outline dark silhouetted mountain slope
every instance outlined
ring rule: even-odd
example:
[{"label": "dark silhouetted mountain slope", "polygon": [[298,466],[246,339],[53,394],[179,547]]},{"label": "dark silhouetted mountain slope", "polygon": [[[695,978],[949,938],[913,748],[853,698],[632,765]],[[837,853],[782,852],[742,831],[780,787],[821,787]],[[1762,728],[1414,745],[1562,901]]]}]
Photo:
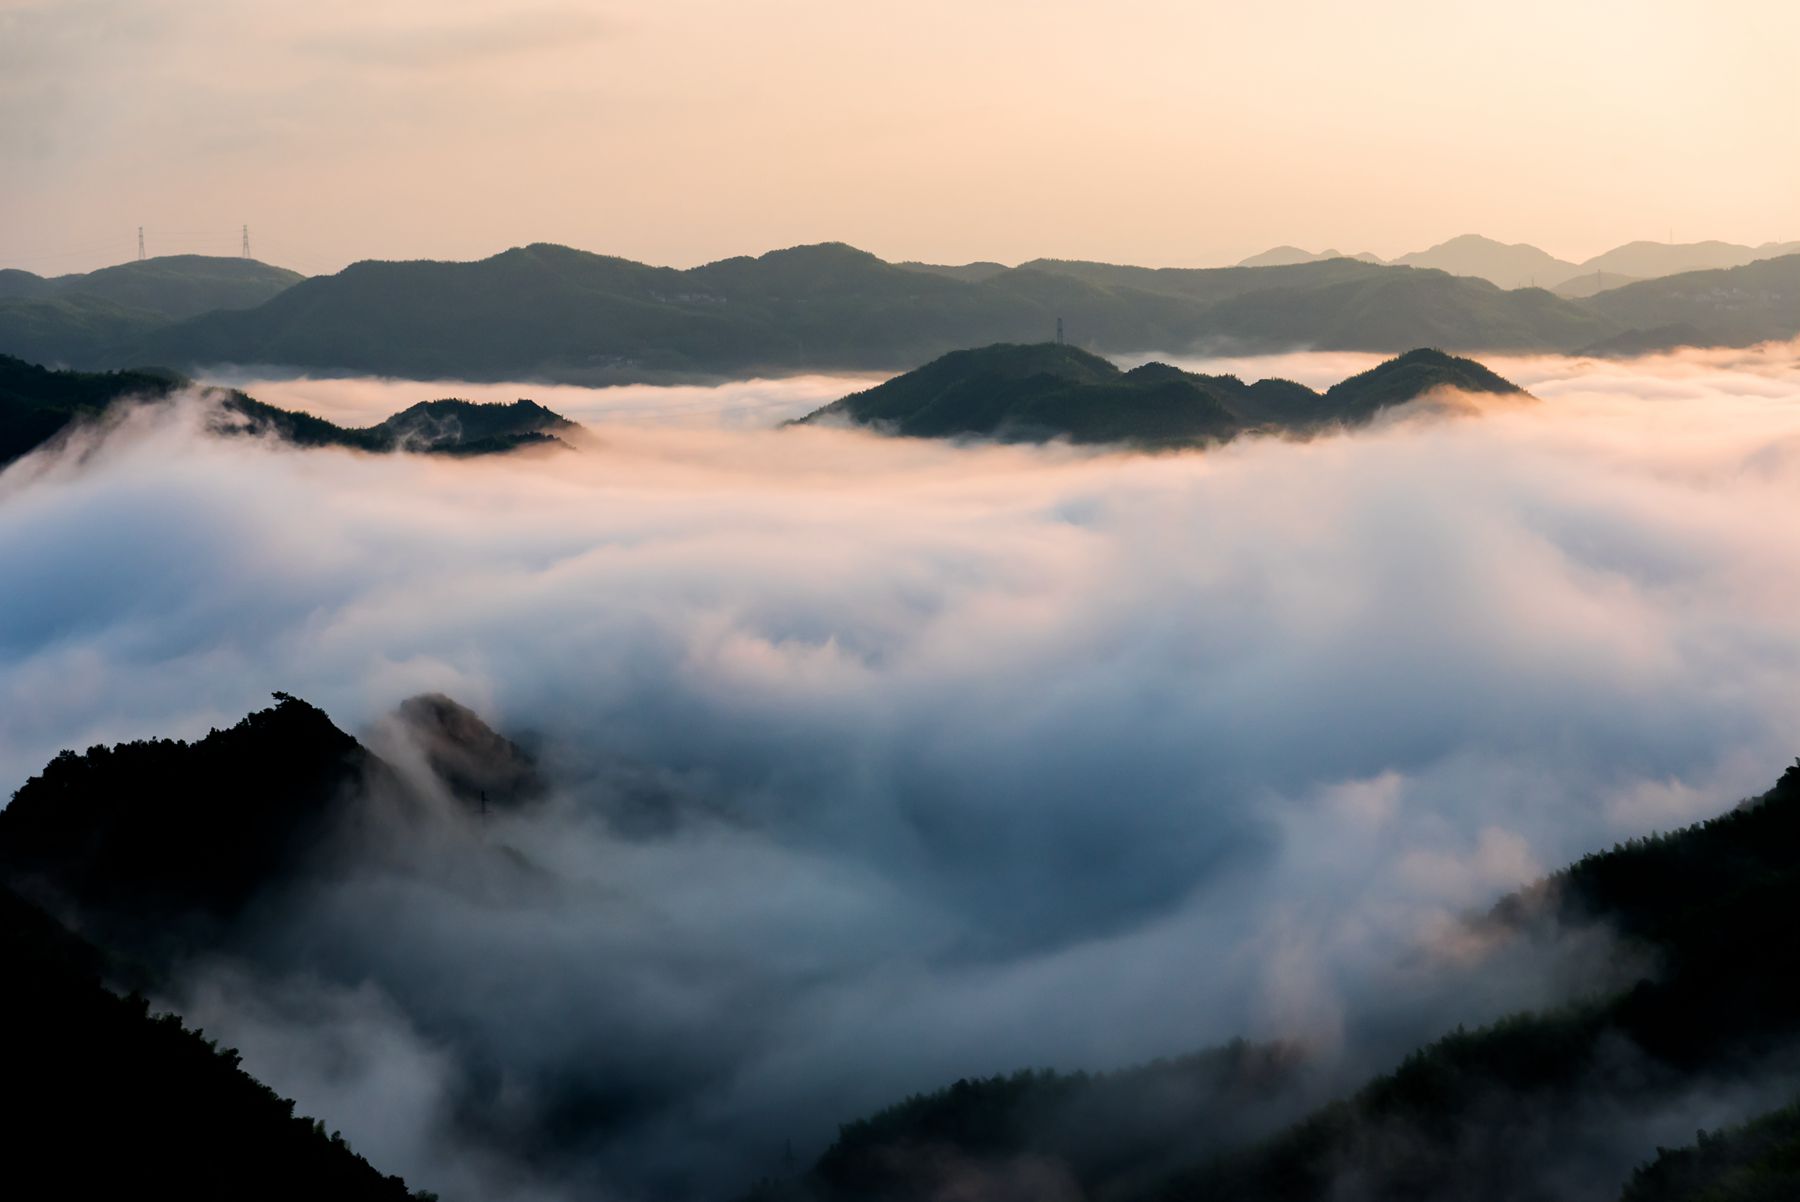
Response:
[{"label": "dark silhouetted mountain slope", "polygon": [[1231,1199],[1235,1202],[1339,1202],[1344,1198],[1426,1202],[1529,1202],[1620,1195],[1624,1202],[1773,1202],[1800,1180],[1800,1124],[1789,1109],[1677,1152],[1659,1151],[1648,1137],[1686,1106],[1708,1114],[1719,1099],[1792,1083],[1800,1067],[1800,950],[1788,930],[1800,897],[1800,768],[1797,764],[1770,791],[1709,822],[1591,855],[1499,904],[1481,924],[1485,938],[1537,939],[1604,930],[1616,943],[1616,966],[1639,965],[1622,989],[1574,998],[1562,1009],[1519,1014],[1477,1029],[1460,1029],[1417,1050],[1392,1071],[1274,1133],[1222,1142],[1204,1121],[1175,1134],[1138,1164],[1138,1176],[1097,1177],[1082,1167],[1098,1131],[1111,1147],[1129,1146],[1133,1131],[1155,1131],[1162,1114],[1117,1097],[1106,1108],[1114,1120],[1063,1126],[1045,1119],[1091,1088],[1084,1080],[1043,1073],[961,1084],[850,1125],[811,1171],[791,1181],[766,1184],[759,1197],[827,1202],[873,1196],[903,1202],[943,1197],[951,1169],[973,1167],[995,1197],[1034,1196],[1018,1188],[1048,1181],[1058,1197],[1126,1202]]},{"label": "dark silhouetted mountain slope", "polygon": [[0,885],[0,1061],[4,1066],[0,1119],[8,1196],[83,1199],[134,1197],[233,1200],[408,1202],[412,1198],[400,1178],[383,1176],[317,1121],[295,1115],[293,1105],[241,1071],[236,1053],[217,1047],[170,1016],[151,1016],[142,997],[119,997],[104,986],[105,956],[9,889]]},{"label": "dark silhouetted mountain slope", "polygon": [[1800,1197],[1800,1103],[1769,1113],[1738,1127],[1714,1132],[1700,1131],[1695,1144],[1675,1149],[1659,1149],[1655,1159],[1638,1170],[1630,1180],[1619,1202],[1783,1202]]},{"label": "dark silhouetted mountain slope", "polygon": [[339,820],[375,765],[373,757],[313,706],[278,693],[276,705],[194,742],[150,740],[62,753],[22,786],[0,815],[0,869],[19,886],[68,904],[111,929],[154,930],[187,915],[228,920],[270,881],[282,878],[303,863]]},{"label": "dark silhouetted mountain slope", "polygon": [[160,399],[187,383],[174,373],[141,370],[104,373],[58,372],[0,354],[0,467],[46,442],[78,420],[95,417],[114,403],[127,398]]}]

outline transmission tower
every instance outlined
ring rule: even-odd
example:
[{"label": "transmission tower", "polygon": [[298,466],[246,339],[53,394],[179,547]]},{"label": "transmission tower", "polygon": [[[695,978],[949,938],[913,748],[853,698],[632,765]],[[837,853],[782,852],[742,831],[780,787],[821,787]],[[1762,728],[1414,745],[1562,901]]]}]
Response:
[{"label": "transmission tower", "polygon": [[139,261],[143,261],[145,257],[144,231],[142,226],[139,226],[137,234],[138,242],[138,248],[137,257]]},{"label": "transmission tower", "polygon": [[250,242],[247,224],[242,227],[241,257],[247,259],[251,257]]},{"label": "transmission tower", "polygon": [[1064,334],[1063,319],[1059,316],[1056,321],[1056,344],[1060,346],[1065,343]]}]

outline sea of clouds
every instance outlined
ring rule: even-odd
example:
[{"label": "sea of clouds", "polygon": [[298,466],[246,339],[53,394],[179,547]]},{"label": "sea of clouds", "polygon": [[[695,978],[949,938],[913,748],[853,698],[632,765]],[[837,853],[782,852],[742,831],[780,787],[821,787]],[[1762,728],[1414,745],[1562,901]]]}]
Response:
[{"label": "sea of clouds", "polygon": [[[507,844],[553,888],[477,888],[463,872],[369,866],[272,924],[270,962],[197,964],[171,1002],[385,1169],[449,1193],[526,1196],[601,1183],[622,1197],[713,1196],[820,1148],[842,1121],[955,1078],[1034,1065],[1102,1069],[1244,1036],[1388,1051],[1573,987],[1561,972],[1463,972],[1456,920],[1582,852],[1707,816],[1769,786],[1800,747],[1800,346],[1630,360],[1487,359],[1542,400],[1468,416],[1403,415],[1350,435],[1152,456],[1069,448],[941,444],[778,424],[869,382],[824,377],[675,389],[231,378],[260,399],[356,424],[433,396],[532,397],[585,424],[577,449],[468,460],[313,451],[204,434],[204,397],[140,410],[0,472],[0,562],[8,566],[0,655],[0,788],[13,789],[61,748],[154,735],[197,737],[289,690],[361,734],[410,694],[443,691],[538,750],[555,789],[541,810],[497,817],[477,838]],[[571,1076],[606,1083],[577,1167],[524,1168],[511,1153],[541,1096]],[[1325,384],[1373,364],[1367,355],[1303,355],[1182,365]],[[467,1135],[468,1098],[488,1107],[491,1140]]]}]

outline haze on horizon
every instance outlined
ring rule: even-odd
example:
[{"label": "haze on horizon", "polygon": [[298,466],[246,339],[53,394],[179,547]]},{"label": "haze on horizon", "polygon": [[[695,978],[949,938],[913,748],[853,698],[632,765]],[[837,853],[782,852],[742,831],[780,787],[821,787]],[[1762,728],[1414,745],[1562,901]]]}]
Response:
[{"label": "haze on horizon", "polygon": [[1465,3],[1389,0],[1357,7],[1311,2],[1266,7],[1125,0],[1105,13],[1064,0],[842,5],[823,0],[501,3],[497,0],[143,3],[139,0],[0,0],[0,154],[12,186],[0,192],[0,265],[57,275],[132,258],[140,224],[152,253],[237,253],[239,225],[249,223],[256,257],[316,274],[360,258],[472,258],[538,239],[678,266],[800,243],[841,239],[891,259],[1012,261],[1047,255],[1171,265],[1226,264],[1281,242],[1392,256],[1471,231],[1578,260],[1630,239],[1768,241],[1800,237],[1800,83],[1785,59],[1800,39],[1800,9],[1776,0]]}]

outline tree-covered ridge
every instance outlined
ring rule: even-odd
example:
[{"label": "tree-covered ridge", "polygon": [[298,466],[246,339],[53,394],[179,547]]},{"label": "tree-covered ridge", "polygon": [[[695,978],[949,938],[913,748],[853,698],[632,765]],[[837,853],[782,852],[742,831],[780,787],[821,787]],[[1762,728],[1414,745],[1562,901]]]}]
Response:
[{"label": "tree-covered ridge", "polygon": [[[1574,347],[1617,332],[1611,325],[1546,292],[1507,293],[1482,280],[1344,261],[1275,268],[1156,270],[1043,260],[1000,271],[947,274],[891,264],[851,247],[827,243],[726,260],[678,272],[544,244],[518,248],[475,263],[359,263],[332,277],[310,279],[255,310],[204,315],[156,332],[129,351],[132,357],[179,363],[229,361],[321,365],[398,375],[497,378],[526,374],[591,382],[905,366],[971,343],[1030,340],[1051,331],[1060,316],[1083,345],[1123,350],[1229,340],[1247,349],[1278,349],[1301,343],[1346,349],[1400,350],[1426,340],[1452,347]],[[1296,326],[1284,316],[1302,299],[1317,297],[1311,329]],[[1331,289],[1379,280],[1388,285],[1375,293]],[[1272,308],[1257,298],[1283,296]]]},{"label": "tree-covered ridge", "polygon": [[1654,972],[1622,992],[1556,1012],[1518,1015],[1479,1031],[1457,1033],[1417,1052],[1395,1071],[1273,1140],[1174,1177],[1154,1195],[1160,1198],[1327,1199],[1349,1177],[1372,1198],[1556,1199],[1570,1193],[1569,1174],[1587,1172],[1591,1186],[1611,1158],[1634,1152],[1619,1134],[1660,1107],[1759,1073],[1800,1035],[1800,950],[1789,933],[1790,917],[1800,903],[1800,767],[1794,767],[1766,794],[1721,817],[1659,838],[1637,840],[1589,857],[1496,909],[1501,920],[1525,926],[1549,919],[1561,927],[1601,923],[1653,952]]},{"label": "tree-covered ridge", "polygon": [[377,763],[357,741],[334,726],[321,710],[280,693],[275,705],[193,742],[163,739],[90,747],[84,754],[65,750],[20,788],[0,814],[0,870],[15,883],[74,907],[106,928],[134,937],[158,938],[172,925],[195,917],[224,920],[238,912],[260,889],[296,868],[328,833]]},{"label": "tree-covered ridge", "polygon": [[[153,739],[63,751],[20,787],[0,814],[0,880],[77,915],[94,929],[154,959],[164,947],[215,934],[262,895],[324,867],[340,841],[368,830],[373,796],[405,809],[417,806],[417,794],[392,765],[336,726],[317,706],[278,692],[273,705],[195,740]],[[520,807],[542,797],[546,787],[530,754],[449,698],[433,693],[404,701],[390,721],[422,756],[447,794],[467,810]]]},{"label": "tree-covered ridge", "polygon": [[446,454],[463,456],[498,453],[535,445],[567,445],[556,435],[576,429],[575,424],[538,403],[523,398],[512,402],[473,402],[454,398],[420,402],[370,427],[344,427],[303,412],[280,409],[233,391],[225,396],[220,406],[228,418],[214,427],[221,432],[272,436],[299,446],[317,447],[334,446],[379,453],[402,452]]},{"label": "tree-covered ridge", "polygon": [[37,361],[111,367],[143,359],[100,354],[101,348],[127,348],[170,324],[210,312],[249,308],[266,302],[303,278],[297,273],[245,258],[179,255],[128,262],[90,272],[46,278],[15,269],[0,270],[0,351],[13,352]]},{"label": "tree-covered ridge", "polygon": [[1659,1148],[1656,1159],[1636,1170],[1619,1202],[1787,1202],[1800,1197],[1800,1102],[1769,1113],[1739,1127],[1713,1132],[1699,1131],[1694,1145],[1672,1149]]},{"label": "tree-covered ridge", "polygon": [[[218,433],[264,435],[309,448],[332,446],[375,452],[409,452],[472,455],[504,452],[526,446],[562,444],[558,435],[575,430],[576,424],[526,398],[509,403],[479,403],[455,398],[421,402],[370,427],[348,428],[303,412],[274,407],[234,390],[212,390],[220,411],[211,426]],[[161,400],[193,384],[176,373],[155,369],[97,373],[54,370],[0,354],[0,467],[32,450],[83,420],[95,418],[117,403]]]},{"label": "tree-covered ridge", "polygon": [[1800,334],[1800,312],[1791,299],[1800,255],[1655,280],[1578,299],[1437,270],[1341,258],[1270,266],[1164,269],[1051,259],[956,268],[890,263],[841,243],[802,246],[680,270],[535,243],[472,262],[358,262],[335,274],[281,284],[253,307],[225,301],[191,313],[141,307],[140,293],[122,288],[48,295],[34,276],[10,291],[0,283],[0,349],[34,359],[92,368],[153,361],[188,368],[217,363],[264,364],[423,378],[541,378],[608,383],[831,370],[898,370],[970,344],[1033,341],[1063,320],[1080,345],[1117,353],[1227,348],[1247,353],[1308,348],[1396,353],[1421,344],[1465,351],[1570,351],[1658,329],[1700,344],[1737,345]]},{"label": "tree-covered ridge", "polygon": [[114,304],[167,320],[178,320],[214,310],[244,308],[261,304],[304,278],[301,274],[247,258],[184,254],[136,260],[83,273],[44,277],[15,269],[0,270],[0,299],[27,301],[82,298]]},{"label": "tree-covered ridge", "polygon": [[[1707,822],[1589,856],[1497,905],[1482,924],[1527,940],[1601,928],[1640,953],[1620,960],[1647,966],[1625,988],[1447,1035],[1416,1050],[1391,1071],[1277,1131],[1260,1133],[1194,1122],[1171,1134],[1129,1172],[1108,1176],[1079,1168],[1084,1127],[1043,1121],[1092,1093],[1096,1079],[1042,1072],[959,1084],[843,1127],[841,1137],[800,1182],[765,1188],[764,1197],[834,1201],[871,1196],[899,1202],[940,1197],[947,1166],[982,1169],[999,1197],[1049,1166],[1061,1197],[1127,1202],[1230,1199],[1234,1202],[1336,1202],[1344,1198],[1417,1202],[1546,1202],[1616,1195],[1632,1168],[1658,1152],[1641,1133],[1686,1097],[1709,1097],[1779,1067],[1800,1035],[1800,951],[1788,928],[1800,905],[1800,764],[1767,793]],[[1624,1202],[1748,1202],[1792,1196],[1800,1125],[1784,1112],[1734,1137],[1709,1138],[1696,1150],[1666,1153],[1632,1177]],[[1127,1146],[1159,1111],[1122,1102],[1140,1078],[1133,1072],[1110,1075],[1121,1094],[1107,1103],[1112,1146]]]},{"label": "tree-covered ridge", "polygon": [[[379,1177],[332,1136],[237,1070],[236,1055],[212,1048],[172,1018],[150,1018],[140,998],[123,999],[101,987],[166,990],[194,958],[223,953],[250,964],[266,954],[271,918],[349,861],[390,854],[398,865],[421,832],[480,832],[486,812],[529,805],[543,795],[544,784],[531,755],[446,696],[426,695],[404,702],[390,721],[443,787],[396,769],[303,700],[277,693],[274,705],[196,740],[151,739],[61,753],[17,791],[0,817],[0,1048],[8,1073],[2,1108],[22,1097],[16,1090],[52,1078],[45,1145],[57,1155],[116,1148],[127,1158],[114,1166],[70,1172],[66,1197],[93,1197],[121,1177],[154,1196],[314,1198],[406,1198],[399,1180]],[[525,869],[518,852],[475,841],[514,877]],[[44,911],[52,911],[98,944],[77,938]],[[467,1122],[492,1118],[471,1100]],[[583,1082],[591,1096],[608,1083]]]},{"label": "tree-covered ridge", "polygon": [[116,401],[127,398],[160,399],[187,383],[174,373],[151,370],[87,373],[53,371],[0,354],[0,466],[45,443],[79,419],[95,417]]},{"label": "tree-covered ridge", "polygon": [[1800,254],[1791,254],[1731,268],[1690,272],[1632,283],[1601,293],[1584,302],[1592,312],[1624,331],[1640,331],[1642,340],[1650,340],[1647,332],[1660,332],[1660,349],[1688,345],[1746,345],[1757,341],[1789,339],[1800,333]]},{"label": "tree-covered ridge", "polygon": [[1031,1071],[958,1081],[948,1088],[912,1097],[871,1117],[846,1124],[809,1173],[796,1180],[765,1183],[754,1195],[760,1199],[910,1199],[941,1196],[973,1178],[1000,1184],[1025,1177],[1096,1196],[1116,1192],[1205,1146],[1227,1146],[1271,1127],[1273,1107],[1282,1104],[1295,1084],[1301,1055],[1294,1048],[1236,1042],[1219,1048],[1109,1073]]},{"label": "tree-covered ridge", "polygon": [[1248,384],[1232,375],[1206,376],[1154,362],[1124,372],[1100,356],[1063,344],[999,345],[950,353],[920,368],[825,406],[801,422],[847,421],[911,437],[974,437],[1036,442],[1061,437],[1077,443],[1116,443],[1148,448],[1204,445],[1259,431],[1306,434],[1334,426],[1365,424],[1383,409],[1448,389],[1469,393],[1524,396],[1523,391],[1476,362],[1428,349],[1416,349],[1333,386],[1322,394],[1291,381],[1265,380]]},{"label": "tree-covered ridge", "polygon": [[217,1047],[170,1015],[152,1016],[142,996],[119,997],[104,986],[105,955],[0,884],[0,960],[7,984],[0,991],[0,1060],[6,1071],[0,1106],[8,1184],[13,1189],[61,1198],[162,1197],[233,1200],[249,1197],[310,1202],[320,1198],[398,1202],[413,1200],[401,1179],[382,1175],[319,1122],[294,1114],[294,1104],[242,1072],[235,1052]]}]

